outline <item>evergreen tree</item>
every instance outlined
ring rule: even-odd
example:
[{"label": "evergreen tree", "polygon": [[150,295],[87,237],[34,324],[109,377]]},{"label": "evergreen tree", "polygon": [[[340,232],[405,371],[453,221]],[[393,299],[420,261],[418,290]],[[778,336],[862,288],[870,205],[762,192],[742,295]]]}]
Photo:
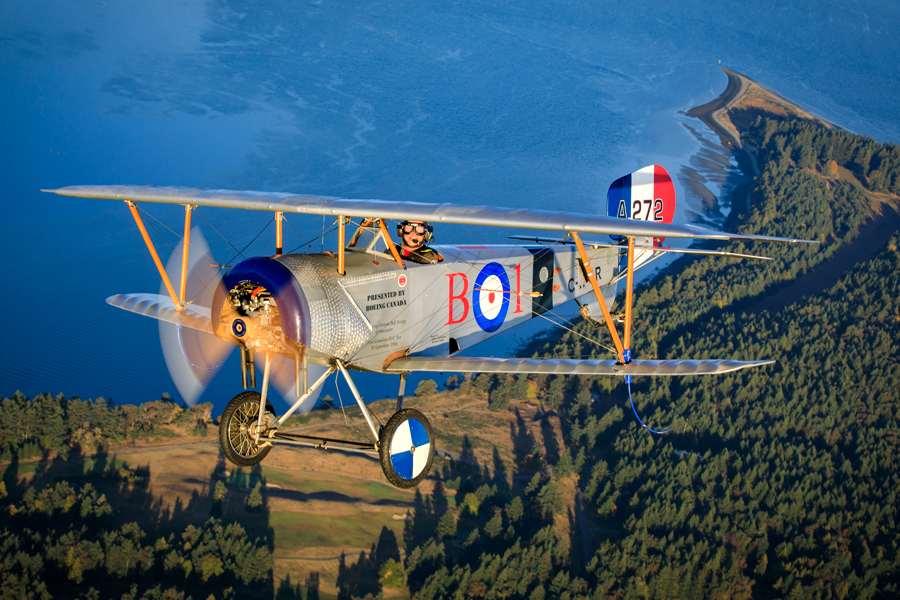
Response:
[{"label": "evergreen tree", "polygon": [[485,525],[485,533],[492,539],[500,535],[503,531],[503,519],[498,511]]},{"label": "evergreen tree", "polygon": [[402,565],[390,557],[381,567],[378,572],[378,580],[382,587],[387,588],[402,588],[405,582],[405,578]]},{"label": "evergreen tree", "polygon": [[247,505],[248,510],[252,512],[258,511],[262,507],[263,501],[261,490],[261,482],[257,481],[248,498]]},{"label": "evergreen tree", "polygon": [[457,529],[457,522],[453,513],[448,510],[442,516],[438,522],[435,532],[436,535],[439,539],[455,537]]}]

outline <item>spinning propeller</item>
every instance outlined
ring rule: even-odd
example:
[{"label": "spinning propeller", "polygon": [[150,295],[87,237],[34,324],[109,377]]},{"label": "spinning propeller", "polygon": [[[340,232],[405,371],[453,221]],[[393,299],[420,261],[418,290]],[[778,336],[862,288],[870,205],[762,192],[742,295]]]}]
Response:
[{"label": "spinning propeller", "polygon": [[[180,395],[189,406],[196,403],[214,376],[225,363],[234,349],[235,345],[210,333],[160,320],[159,325],[160,342],[167,368]],[[191,230],[184,298],[192,312],[198,312],[209,317],[217,288],[223,286],[221,268],[213,265],[217,264],[201,231],[195,228]],[[273,355],[269,384],[291,405],[297,400],[294,387],[294,360],[280,355]],[[181,281],[183,240],[174,249],[165,268],[171,282]],[[309,397],[300,410],[305,412],[312,408],[318,396],[317,392]],[[317,377],[325,371],[324,367],[309,366],[310,376]],[[166,296],[165,284],[160,285],[160,296]],[[264,363],[264,357],[260,356],[256,359],[261,367]]]}]

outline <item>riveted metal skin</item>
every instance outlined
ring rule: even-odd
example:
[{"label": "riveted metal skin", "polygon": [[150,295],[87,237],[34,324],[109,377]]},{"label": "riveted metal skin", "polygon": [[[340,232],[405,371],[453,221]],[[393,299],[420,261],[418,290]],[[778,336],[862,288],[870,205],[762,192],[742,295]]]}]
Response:
[{"label": "riveted metal skin", "polygon": [[285,254],[274,259],[290,271],[298,285],[303,289],[308,303],[310,319],[310,334],[308,346],[313,351],[346,360],[362,347],[372,334],[372,326],[350,297],[345,293],[341,276],[336,270],[336,260],[328,254],[311,255],[295,254]]}]

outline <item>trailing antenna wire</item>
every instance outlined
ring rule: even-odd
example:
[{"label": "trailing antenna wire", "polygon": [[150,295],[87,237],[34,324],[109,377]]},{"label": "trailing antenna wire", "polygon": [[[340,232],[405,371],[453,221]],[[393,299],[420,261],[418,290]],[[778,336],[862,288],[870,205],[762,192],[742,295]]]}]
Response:
[{"label": "trailing antenna wire", "polygon": [[[656,434],[665,434],[672,430],[672,427],[663,431],[654,430],[650,428],[641,420],[636,411],[631,391],[631,383],[632,375],[626,375],[625,379],[628,390],[629,400],[634,414],[640,425],[649,431]],[[631,355],[630,349],[626,349],[624,352],[624,357],[626,361],[630,361]]]}]

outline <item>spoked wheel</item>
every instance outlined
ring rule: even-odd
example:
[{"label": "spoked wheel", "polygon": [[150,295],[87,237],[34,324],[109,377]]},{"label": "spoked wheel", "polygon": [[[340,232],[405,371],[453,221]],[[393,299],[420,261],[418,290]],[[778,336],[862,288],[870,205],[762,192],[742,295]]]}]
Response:
[{"label": "spoked wheel", "polygon": [[[219,434],[221,447],[226,457],[235,464],[242,466],[250,466],[261,462],[271,450],[271,446],[258,444],[254,438],[258,424],[259,410],[261,395],[255,391],[245,391],[233,398],[229,403],[224,411],[220,420]],[[274,417],[274,410],[271,404],[266,402],[266,418],[263,423],[264,433],[269,417]]]},{"label": "spoked wheel", "polygon": [[414,409],[408,408],[395,413],[381,432],[379,447],[380,460],[384,474],[390,483],[399,488],[408,489],[416,486],[429,475],[435,451],[430,423],[422,413]]}]

